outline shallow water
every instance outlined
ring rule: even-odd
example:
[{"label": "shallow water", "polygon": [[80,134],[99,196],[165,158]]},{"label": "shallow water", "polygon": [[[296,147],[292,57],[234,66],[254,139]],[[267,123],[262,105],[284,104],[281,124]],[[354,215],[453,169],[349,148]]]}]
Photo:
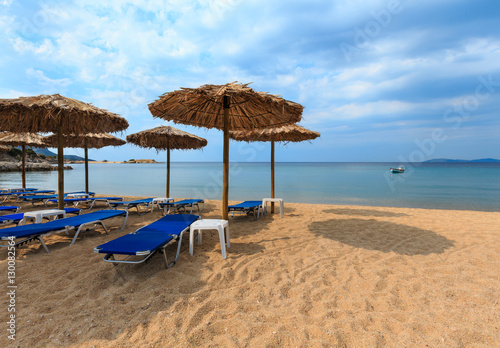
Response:
[{"label": "shallow water", "polygon": [[[397,163],[276,163],[276,196],[290,202],[406,207],[500,211],[500,163],[418,163],[406,165],[407,172],[403,174],[390,174],[389,168]],[[165,196],[166,168],[165,163],[149,164],[123,164],[90,164],[90,189],[100,194],[143,196]],[[192,197],[210,199],[221,199],[222,179],[222,163],[188,163],[179,162],[171,164],[171,197]],[[270,163],[231,163],[229,200],[252,200],[270,196]],[[43,189],[57,189],[57,172],[31,172],[27,174],[27,186]],[[72,164],[73,170],[65,171],[65,191],[75,191],[84,189],[84,166],[80,164]],[[0,188],[20,186],[20,173],[0,173]]]}]

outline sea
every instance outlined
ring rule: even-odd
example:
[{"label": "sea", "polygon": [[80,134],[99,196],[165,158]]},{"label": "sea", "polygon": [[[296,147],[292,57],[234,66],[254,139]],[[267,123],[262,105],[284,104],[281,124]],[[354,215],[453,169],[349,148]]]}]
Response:
[{"label": "sea", "polygon": [[[371,206],[379,206],[490,211],[500,211],[500,163],[406,163],[406,172],[402,174],[391,174],[389,170],[396,163],[288,163],[280,162],[275,164],[275,196],[283,198],[285,202]],[[112,195],[166,197],[166,163],[141,164],[121,163],[109,163],[105,164],[91,163],[89,167],[90,190],[99,194]],[[222,163],[208,162],[173,162],[171,166],[171,197],[222,199]],[[230,163],[229,199],[237,201],[262,199],[270,196],[270,163],[237,163]],[[49,172],[27,172],[27,187],[57,190],[57,171]],[[84,164],[70,164],[74,169],[65,171],[65,192],[84,190]],[[20,172],[0,173],[0,188],[20,187]]]}]

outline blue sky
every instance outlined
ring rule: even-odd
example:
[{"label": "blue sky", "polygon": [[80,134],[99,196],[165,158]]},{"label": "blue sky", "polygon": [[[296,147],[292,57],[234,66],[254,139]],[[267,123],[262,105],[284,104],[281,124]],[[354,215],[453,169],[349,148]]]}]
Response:
[{"label": "blue sky", "polygon": [[[91,103],[124,116],[131,125],[121,136],[168,123],[151,116],[146,105],[164,93],[183,87],[196,87],[206,83],[251,82],[255,90],[268,92],[305,105],[302,125],[323,134],[318,140],[278,147],[276,161],[386,161],[423,160],[442,157],[469,159],[491,157],[500,158],[500,2],[496,0],[467,1],[463,0],[311,0],[307,1],[221,0],[192,1],[188,0],[34,1],[0,0],[0,98],[57,93]],[[173,126],[206,138],[209,145],[202,151],[173,151],[172,161],[222,161],[222,135],[220,131],[180,125]],[[94,159],[125,160],[132,158],[153,158],[164,161],[165,154],[126,145],[122,147],[89,151]],[[231,161],[269,161],[269,144],[250,144],[231,142]],[[83,151],[68,148],[65,153],[82,155]]]}]

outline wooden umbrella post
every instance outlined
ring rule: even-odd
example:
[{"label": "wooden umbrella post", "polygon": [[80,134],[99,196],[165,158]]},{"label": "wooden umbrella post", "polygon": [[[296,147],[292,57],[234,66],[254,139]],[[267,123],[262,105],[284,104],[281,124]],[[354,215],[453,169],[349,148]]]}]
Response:
[{"label": "wooden umbrella post", "polygon": [[167,145],[167,165],[166,190],[166,198],[170,198],[170,141]]},{"label": "wooden umbrella post", "polygon": [[25,189],[26,187],[26,168],[25,170],[26,162],[26,146],[24,143],[22,146],[22,188]]},{"label": "wooden umbrella post", "polygon": [[88,194],[89,192],[89,179],[88,160],[88,151],[87,140],[85,139],[84,153],[85,159],[85,193]]},{"label": "wooden umbrella post", "polygon": [[64,207],[64,171],[63,138],[63,134],[62,125],[59,125],[57,130],[58,140],[58,209],[63,211]]},{"label": "wooden umbrella post", "polygon": [[[271,140],[271,198],[275,198],[275,144],[274,140]],[[271,202],[271,213],[274,213],[274,202]]]},{"label": "wooden umbrella post", "polygon": [[222,204],[222,220],[228,220],[228,191],[229,161],[229,132],[230,128],[229,113],[230,103],[229,96],[225,95],[223,98],[224,124],[224,130],[223,153],[223,181]]}]

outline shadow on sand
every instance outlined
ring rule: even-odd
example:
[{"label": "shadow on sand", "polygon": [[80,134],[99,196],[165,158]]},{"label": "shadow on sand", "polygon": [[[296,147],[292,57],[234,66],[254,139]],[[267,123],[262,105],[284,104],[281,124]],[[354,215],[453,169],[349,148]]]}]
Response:
[{"label": "shadow on sand", "polygon": [[409,216],[408,214],[402,213],[397,213],[385,211],[381,211],[370,209],[357,209],[341,208],[336,209],[327,209],[322,212],[340,215],[351,215],[364,216],[387,217],[398,217]]},{"label": "shadow on sand", "polygon": [[373,220],[360,219],[332,220],[311,223],[308,227],[310,231],[319,236],[337,241],[341,243],[364,249],[381,251],[386,253],[393,252],[403,255],[420,255],[439,254],[454,246],[454,241],[448,239],[432,231],[418,228],[406,225],[389,222]]}]

